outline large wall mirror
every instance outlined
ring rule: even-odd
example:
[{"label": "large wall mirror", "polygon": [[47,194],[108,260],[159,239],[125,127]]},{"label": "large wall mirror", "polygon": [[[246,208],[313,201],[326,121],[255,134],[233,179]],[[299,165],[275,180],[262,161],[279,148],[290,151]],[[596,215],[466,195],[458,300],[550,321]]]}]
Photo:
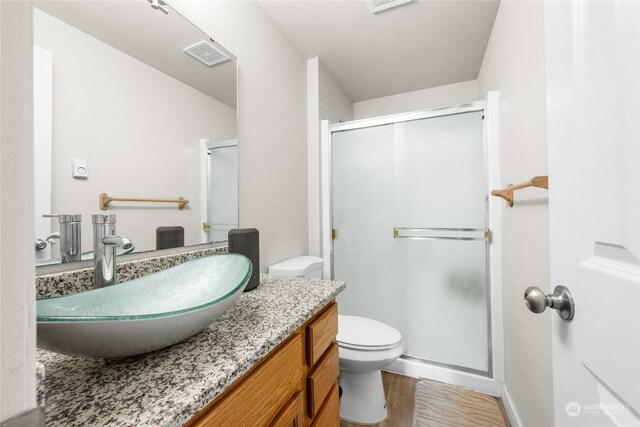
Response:
[{"label": "large wall mirror", "polygon": [[[92,214],[116,214],[116,234],[129,238],[133,245],[117,253],[147,251],[226,240],[228,230],[238,226],[236,104],[237,70],[234,56],[161,0],[107,1],[74,1],[34,2],[34,101],[36,256],[37,265],[60,263],[59,218],[42,217],[47,214],[81,215],[81,249],[83,261],[93,257]],[[175,202],[123,201],[117,199],[181,200],[188,200],[187,204]]]}]

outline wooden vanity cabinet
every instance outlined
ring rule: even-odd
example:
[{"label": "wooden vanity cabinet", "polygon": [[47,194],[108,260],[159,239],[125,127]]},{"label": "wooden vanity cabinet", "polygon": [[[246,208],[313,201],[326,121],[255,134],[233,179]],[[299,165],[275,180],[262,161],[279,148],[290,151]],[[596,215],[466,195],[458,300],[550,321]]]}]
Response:
[{"label": "wooden vanity cabinet", "polygon": [[303,392],[300,391],[288,402],[284,408],[276,417],[276,418],[271,425],[274,427],[301,427],[305,425],[304,408],[304,401]]},{"label": "wooden vanity cabinet", "polygon": [[187,427],[240,427],[244,426],[251,427],[328,427],[339,426],[339,404],[337,379],[339,374],[338,347],[336,341],[337,331],[337,304],[332,302],[297,330],[286,340],[266,356],[186,424]]}]

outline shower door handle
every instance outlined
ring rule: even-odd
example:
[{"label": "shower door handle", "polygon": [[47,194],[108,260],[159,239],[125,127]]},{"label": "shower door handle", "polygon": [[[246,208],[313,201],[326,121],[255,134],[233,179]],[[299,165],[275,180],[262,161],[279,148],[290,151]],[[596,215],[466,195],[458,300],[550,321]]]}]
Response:
[{"label": "shower door handle", "polygon": [[433,240],[448,240],[471,241],[485,241],[490,242],[492,238],[490,229],[478,228],[420,228],[398,227],[393,227],[393,239],[401,238]]},{"label": "shower door handle", "polygon": [[564,320],[569,321],[573,318],[575,311],[575,305],[570,291],[565,286],[559,285],[554,289],[554,293],[545,295],[543,291],[537,287],[530,287],[525,290],[524,296],[525,304],[530,311],[537,314],[544,312],[547,307],[557,310],[557,314]]}]

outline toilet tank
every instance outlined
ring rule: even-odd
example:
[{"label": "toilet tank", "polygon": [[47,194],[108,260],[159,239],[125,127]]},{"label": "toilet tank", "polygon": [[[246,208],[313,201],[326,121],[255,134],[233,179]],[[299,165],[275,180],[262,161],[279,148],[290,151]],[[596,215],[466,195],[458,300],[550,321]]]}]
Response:
[{"label": "toilet tank", "polygon": [[298,256],[300,257],[291,258],[270,266],[268,270],[269,274],[277,276],[304,277],[322,279],[322,274],[323,262],[322,258],[311,256]]}]

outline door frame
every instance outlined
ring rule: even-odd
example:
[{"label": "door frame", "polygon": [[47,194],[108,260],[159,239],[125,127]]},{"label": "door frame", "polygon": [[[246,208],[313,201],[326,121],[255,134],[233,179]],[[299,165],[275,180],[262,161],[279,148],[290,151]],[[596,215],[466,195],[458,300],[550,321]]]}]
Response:
[{"label": "door frame", "polygon": [[325,279],[333,279],[333,241],[331,237],[332,223],[332,194],[331,133],[336,132],[442,116],[478,111],[484,111],[485,117],[484,127],[487,195],[488,199],[488,226],[492,234],[489,249],[488,265],[489,273],[489,376],[487,377],[430,363],[426,363],[409,359],[398,359],[388,369],[417,378],[423,377],[465,387],[496,396],[502,395],[504,372],[501,261],[501,210],[503,206],[500,199],[489,196],[491,188],[501,188],[499,138],[499,91],[488,92],[486,99],[468,103],[335,124],[331,125],[328,120],[322,120],[321,125],[322,166],[321,171],[322,195],[322,247],[324,263],[323,274]]},{"label": "door frame", "polygon": [[[33,66],[34,81],[33,86],[34,105],[33,109],[34,145],[34,172],[35,234],[33,240],[40,239],[46,240],[52,231],[51,219],[41,216],[45,214],[53,213],[52,202],[52,131],[53,85],[52,52],[34,45],[33,50],[34,59]],[[52,250],[50,244],[44,250],[34,252],[36,260],[47,260],[52,258]]]}]

